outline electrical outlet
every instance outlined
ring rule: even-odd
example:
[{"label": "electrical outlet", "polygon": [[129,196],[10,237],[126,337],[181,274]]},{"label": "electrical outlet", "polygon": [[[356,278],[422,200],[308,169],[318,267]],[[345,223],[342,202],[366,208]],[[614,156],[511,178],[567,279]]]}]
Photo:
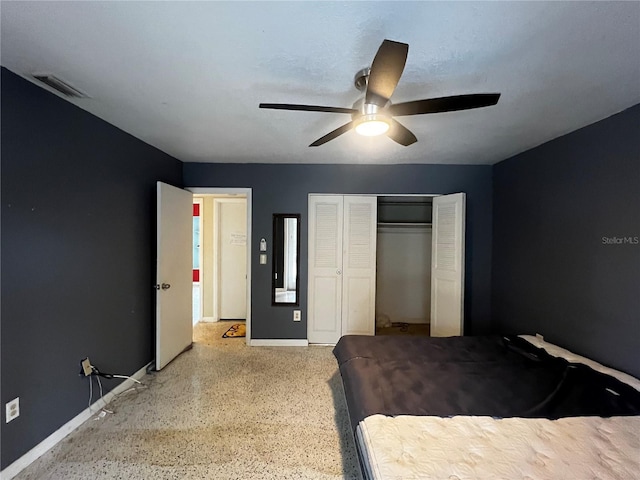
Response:
[{"label": "electrical outlet", "polygon": [[6,423],[8,423],[20,415],[19,406],[19,397],[18,397],[11,401],[6,404]]},{"label": "electrical outlet", "polygon": [[84,359],[81,362],[82,373],[86,376],[90,376],[91,375],[93,371],[92,366],[88,357]]},{"label": "electrical outlet", "polygon": [[299,310],[294,310],[293,313],[293,321],[299,322],[300,320],[301,322],[301,311]]},{"label": "electrical outlet", "polygon": [[542,334],[536,333],[535,335],[538,340],[543,341],[544,341],[544,338]]}]

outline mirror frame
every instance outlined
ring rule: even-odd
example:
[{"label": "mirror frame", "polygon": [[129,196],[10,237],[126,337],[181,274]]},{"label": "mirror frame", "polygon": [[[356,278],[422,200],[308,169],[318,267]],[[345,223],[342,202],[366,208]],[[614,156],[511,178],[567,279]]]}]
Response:
[{"label": "mirror frame", "polygon": [[[301,214],[281,213],[273,214],[273,224],[271,256],[272,269],[271,282],[271,301],[272,306],[299,306],[300,302],[300,248]],[[295,219],[297,223],[296,234],[296,290],[295,301],[291,302],[276,302],[276,287],[275,283],[276,267],[276,257],[275,253],[277,233],[277,220],[291,218]]]}]

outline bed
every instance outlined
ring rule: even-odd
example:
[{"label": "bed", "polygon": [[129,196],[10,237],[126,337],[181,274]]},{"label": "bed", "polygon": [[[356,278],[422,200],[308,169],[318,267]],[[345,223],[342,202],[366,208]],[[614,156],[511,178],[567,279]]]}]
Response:
[{"label": "bed", "polygon": [[640,381],[531,336],[497,336],[437,338],[393,336],[344,336],[333,349],[341,374],[350,418],[364,476],[368,479],[504,479],[589,478],[640,479]]}]

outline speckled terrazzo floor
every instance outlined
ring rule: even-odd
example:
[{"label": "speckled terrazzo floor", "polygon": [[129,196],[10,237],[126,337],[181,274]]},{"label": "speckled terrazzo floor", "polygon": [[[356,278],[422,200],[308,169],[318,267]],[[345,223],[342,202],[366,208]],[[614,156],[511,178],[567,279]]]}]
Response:
[{"label": "speckled terrazzo floor", "polygon": [[225,321],[215,324],[198,324],[195,328],[193,349],[183,354],[161,371],[147,375],[142,381],[150,388],[128,393],[116,399],[107,407],[116,413],[97,420],[91,419],[15,478],[22,480],[45,479],[302,479],[359,479],[360,475],[348,421],[341,382],[330,347],[247,347],[244,338],[221,339],[221,335],[229,326]]}]

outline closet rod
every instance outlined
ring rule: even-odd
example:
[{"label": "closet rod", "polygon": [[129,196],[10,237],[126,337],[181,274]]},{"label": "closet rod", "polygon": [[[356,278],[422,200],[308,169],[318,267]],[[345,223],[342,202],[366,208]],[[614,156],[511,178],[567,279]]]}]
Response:
[{"label": "closet rod", "polygon": [[423,227],[432,226],[432,223],[422,222],[379,222],[378,221],[377,226],[382,227],[392,227],[396,226],[401,227],[412,226]]},{"label": "closet rod", "polygon": [[382,201],[382,200],[378,202],[378,206],[385,205],[394,205],[411,206],[432,205],[433,201],[417,201],[413,202],[393,201]]}]

